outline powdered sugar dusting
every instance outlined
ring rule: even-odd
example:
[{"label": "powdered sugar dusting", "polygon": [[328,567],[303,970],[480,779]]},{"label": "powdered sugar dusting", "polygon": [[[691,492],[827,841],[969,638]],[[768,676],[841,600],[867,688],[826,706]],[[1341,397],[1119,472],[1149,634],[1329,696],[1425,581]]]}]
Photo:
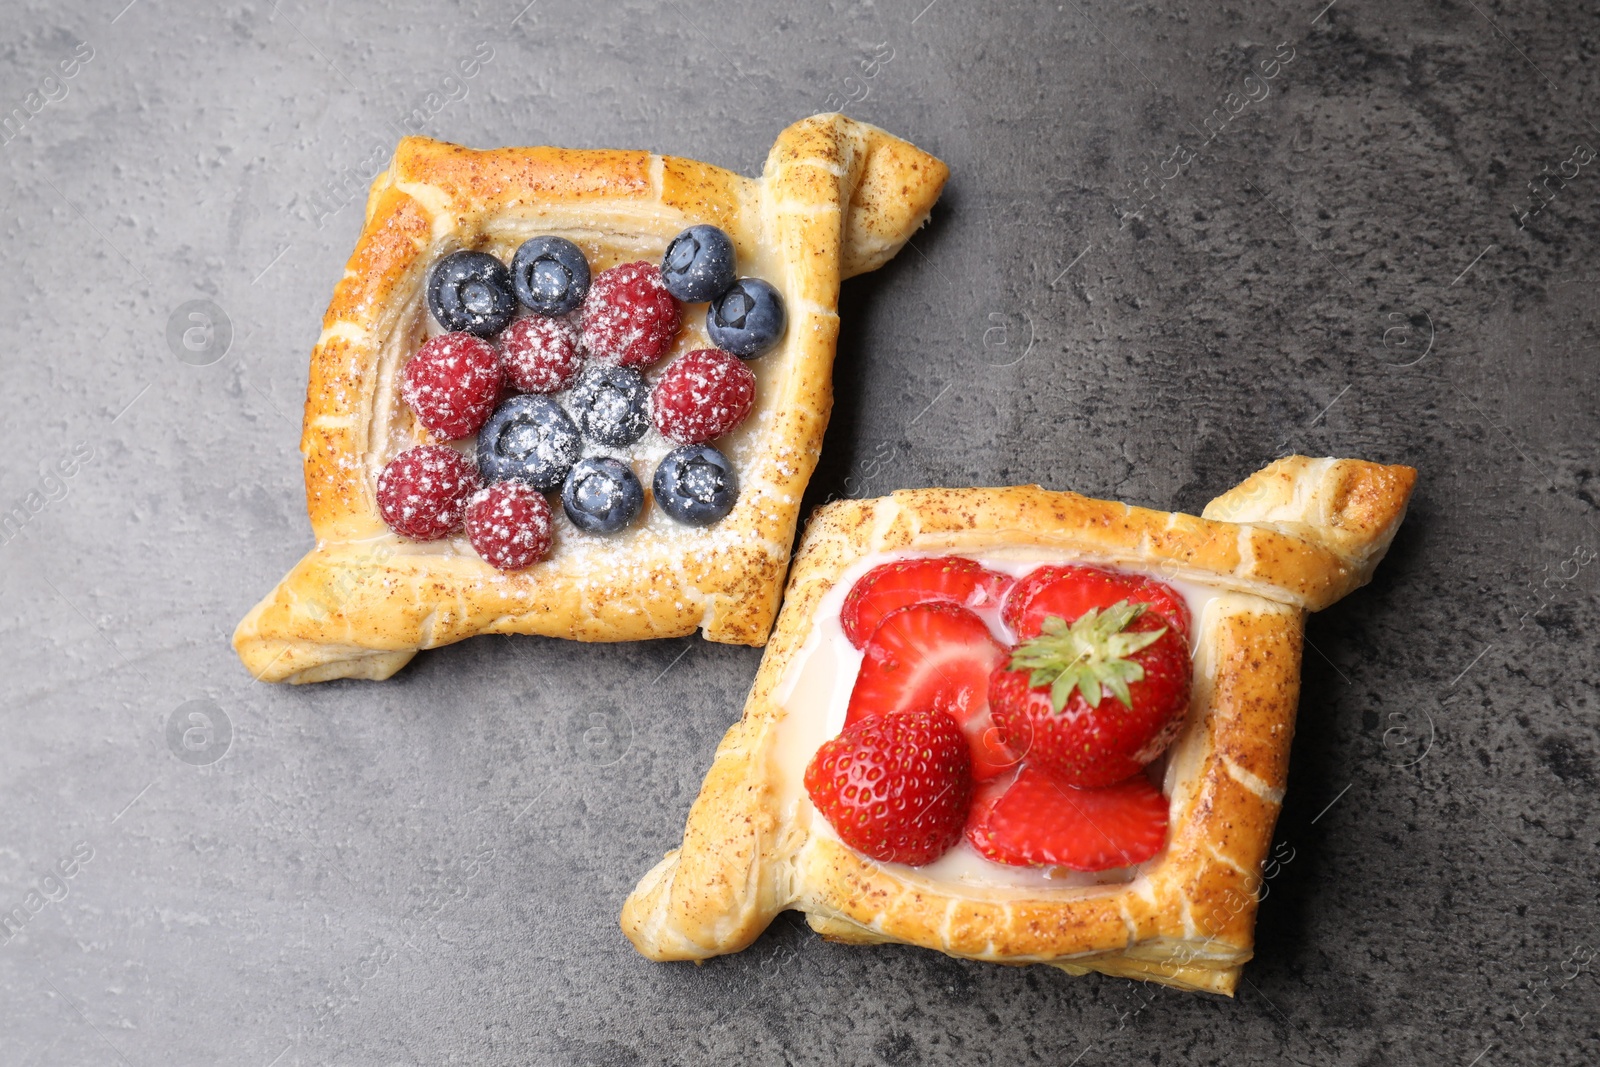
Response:
[{"label": "powdered sugar dusting", "polygon": [[488,342],[468,333],[449,333],[427,340],[402,369],[401,397],[423,425],[442,439],[459,439],[471,435],[489,418],[500,392],[503,376],[499,355]]},{"label": "powdered sugar dusting", "polygon": [[714,349],[700,349],[675,359],[658,381],[652,396],[653,415],[657,429],[664,437],[681,444],[699,444],[719,437],[742,422],[754,404],[757,385],[755,376],[740,359]]},{"label": "powdered sugar dusting", "polygon": [[666,290],[657,265],[646,261],[636,261],[605,270],[595,277],[582,306],[582,331],[584,344],[592,357],[625,366],[642,366],[655,362],[667,351],[679,329],[681,312],[678,302]]},{"label": "powdered sugar dusting", "polygon": [[[585,533],[574,526],[558,506],[552,510],[552,549],[535,574],[549,567],[571,576],[596,604],[618,596],[635,596],[640,589],[676,590],[675,600],[702,605],[707,596],[694,588],[690,576],[712,566],[730,575],[745,551],[782,559],[790,552],[786,535],[781,542],[730,518],[710,527],[684,527],[648,503],[638,520],[624,531],[609,535]],[[792,368],[787,339],[771,352],[745,365],[756,378],[754,405],[747,419],[714,442],[740,472],[741,498],[734,513],[775,521],[791,512],[796,500],[788,479],[815,460],[773,440],[772,433],[793,414],[777,410]],[[639,232],[637,215],[621,221],[600,208],[592,219],[577,222],[533,211],[486,220],[490,228],[475,246],[508,260],[523,240],[542,234],[562,235],[580,245],[595,272],[638,260],[657,261],[671,238],[693,219],[662,217],[657,232]],[[381,357],[365,456],[352,457],[351,476],[364,475],[374,485],[385,463],[406,448],[430,439],[397,395],[398,369],[429,333],[440,333],[422,304],[420,288],[380,327]],[[621,450],[584,442],[584,456],[618,456],[630,465],[648,490],[651,474],[674,444],[651,427],[635,445]],[[711,346],[704,330],[703,305],[690,305],[659,367],[645,376],[657,380],[673,358]],[[741,243],[740,257],[745,269],[782,287],[786,268],[775,250]],[[435,541],[396,540],[395,551],[401,555],[475,554],[464,531]],[[504,583],[503,594],[521,599],[535,596],[533,587],[518,584],[516,574],[486,573],[483,582]],[[471,239],[458,235],[422,256],[425,263]]]},{"label": "powdered sugar dusting", "polygon": [[377,497],[382,517],[395,531],[420,540],[432,540],[446,536],[460,525],[467,499],[480,485],[477,471],[459,452],[446,446],[425,445],[404,452],[387,465],[379,479]]},{"label": "powdered sugar dusting", "polygon": [[515,321],[499,336],[507,375],[515,387],[524,392],[550,394],[569,388],[583,367],[583,358],[580,352],[578,331],[565,319],[531,315]]},{"label": "powdered sugar dusting", "polygon": [[553,535],[552,510],[548,501],[543,495],[523,483],[512,480],[479,489],[470,499],[465,510],[465,523],[472,546],[490,564],[503,571],[522,569],[542,559],[549,552]]}]

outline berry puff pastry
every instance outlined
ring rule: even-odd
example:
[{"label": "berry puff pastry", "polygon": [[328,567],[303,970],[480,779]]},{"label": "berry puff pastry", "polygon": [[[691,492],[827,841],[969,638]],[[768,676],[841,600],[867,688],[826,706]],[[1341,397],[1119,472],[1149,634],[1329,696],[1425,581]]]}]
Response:
[{"label": "berry puff pastry", "polygon": [[1210,503],[1202,517],[1165,513],[1033,487],[916,490],[822,507],[807,525],[780,616],[741,720],[727,732],[688,818],[682,844],[645,876],[623,907],[621,926],[640,952],[653,960],[701,959],[746,948],[783,909],[800,909],[823,936],[850,943],[905,943],[999,964],[1048,963],[1078,975],[1090,970],[1230,995],[1253,948],[1257,896],[1284,790],[1298,694],[1304,618],[1368,582],[1403,518],[1416,471],[1354,460],[1285,457]]},{"label": "berry puff pastry", "polygon": [[882,266],[926,220],[948,173],[939,160],[876,128],[836,115],[818,115],[783,130],[755,181],[699,162],[632,151],[519,148],[483,151],[408,137],[371,188],[364,229],[331,304],[312,358],[302,440],[308,509],[317,545],[237,627],[233,644],[249,670],[269,682],[388,677],[421,650],[482,633],[525,633],[598,641],[684,636],[699,627],[711,641],[762,645],[775,617],[803,491],[813,470],[829,413],[840,280]]}]

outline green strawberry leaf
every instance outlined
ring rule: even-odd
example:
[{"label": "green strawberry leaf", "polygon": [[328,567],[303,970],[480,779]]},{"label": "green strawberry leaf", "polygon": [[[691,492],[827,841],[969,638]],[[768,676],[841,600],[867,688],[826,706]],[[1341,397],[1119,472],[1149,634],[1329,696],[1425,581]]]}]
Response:
[{"label": "green strawberry leaf", "polygon": [[1105,609],[1092,609],[1070,625],[1057,615],[1045,618],[1038,636],[1024,642],[1014,651],[1007,670],[1030,670],[1029,687],[1050,689],[1053,711],[1062,711],[1076,689],[1091,707],[1098,707],[1106,691],[1131,709],[1130,683],[1144,679],[1144,668],[1130,657],[1157,641],[1168,631],[1166,627],[1151,631],[1128,632],[1127,627],[1147,610],[1146,605],[1123,600]]}]

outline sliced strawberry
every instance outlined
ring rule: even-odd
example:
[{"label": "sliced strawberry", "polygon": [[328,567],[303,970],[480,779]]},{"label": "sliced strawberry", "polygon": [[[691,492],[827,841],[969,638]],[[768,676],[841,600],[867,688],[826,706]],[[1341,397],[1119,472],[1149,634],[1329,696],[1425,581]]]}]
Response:
[{"label": "sliced strawberry", "polygon": [[966,830],[967,839],[983,856],[1000,863],[1018,866],[1060,866],[1082,871],[1099,871],[1138,864],[1153,857],[1165,844],[1168,825],[1168,801],[1142,773],[1110,786],[1083,790],[1064,784],[1043,768],[1025,763],[1014,782],[997,796],[988,788],[974,801]]},{"label": "sliced strawberry", "polygon": [[961,557],[948,556],[902,560],[877,566],[858,579],[847,596],[841,612],[841,622],[847,637],[855,648],[862,648],[884,617],[892,611],[912,604],[930,602],[948,602],[971,608],[981,607],[999,602],[1012,580],[1009,576],[988,570],[974,560]]},{"label": "sliced strawberry", "polygon": [[868,641],[846,714],[846,726],[879,715],[934,709],[950,714],[969,737],[976,779],[985,780],[1014,765],[1016,760],[1000,739],[989,713],[987,694],[992,673],[1006,658],[1006,650],[993,639],[986,624],[972,612],[955,604],[934,602],[903,607],[885,616]]},{"label": "sliced strawberry", "polygon": [[960,841],[972,791],[969,751],[958,726],[950,716],[934,709],[870,718],[846,727],[837,737],[821,745],[805,770],[804,782],[811,801],[847,845],[873,859],[917,865],[930,863]]},{"label": "sliced strawberry", "polygon": [[1020,640],[1037,636],[1045,618],[1055,615],[1070,624],[1090,610],[1107,608],[1122,600],[1145,604],[1165,618],[1187,640],[1191,625],[1190,613],[1183,596],[1169,586],[1149,578],[1081,565],[1052,565],[1037,568],[1016,582],[1006,597],[1001,617]]},{"label": "sliced strawberry", "polygon": [[1019,765],[1007,774],[995,777],[976,785],[970,805],[966,828],[969,839],[973,828],[985,822],[989,812],[998,801],[1014,783],[1023,767]]},{"label": "sliced strawberry", "polygon": [[961,723],[971,748],[974,781],[987,781],[1015,769],[1027,747],[1009,745],[1004,735],[995,724],[986,702],[981,708]]},{"label": "sliced strawberry", "polygon": [[951,603],[926,603],[901,608],[884,618],[866,645],[846,717],[847,724],[872,715],[931,708],[946,711],[962,722],[984,704],[990,676],[1005,658],[1007,652],[992,637],[986,624],[975,613]]}]

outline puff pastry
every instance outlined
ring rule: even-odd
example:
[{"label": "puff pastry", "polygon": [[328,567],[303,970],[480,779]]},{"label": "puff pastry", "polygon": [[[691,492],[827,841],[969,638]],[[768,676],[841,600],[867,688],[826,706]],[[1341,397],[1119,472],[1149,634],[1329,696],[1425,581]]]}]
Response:
[{"label": "puff pastry", "polygon": [[[343,677],[387,679],[418,651],[483,633],[525,633],[598,641],[683,636],[699,628],[710,641],[761,645],[770,631],[789,558],[801,497],[815,464],[830,408],[839,280],[882,266],[926,220],[948,174],[941,161],[878,129],[838,115],[818,115],[783,130],[755,181],[700,162],[642,152],[515,148],[482,152],[414,136],[401,141],[390,167],[372,183],[363,232],[331,302],[312,358],[302,440],[308,510],[317,545],[237,627],[233,646],[252,673],[268,681],[310,682]],[[741,265],[779,288],[789,311],[789,328],[778,348],[752,365],[758,379],[755,411],[728,441],[743,486],[736,508],[712,529],[684,529],[659,516],[601,544],[560,536],[549,559],[521,573],[503,574],[482,562],[460,536],[444,542],[414,543],[391,533],[378,514],[374,484],[386,461],[427,437],[397,398],[399,369],[425,336],[424,274],[431,261],[462,247],[508,256],[527,237],[548,232],[576,241],[598,269],[629,259],[659,257],[674,233],[699,221],[713,223],[732,236]],[[707,347],[699,323],[686,327],[678,348]]]},{"label": "puff pastry", "polygon": [[[623,906],[621,925],[640,953],[654,960],[702,959],[749,946],[782,909],[802,909],[814,929],[839,942],[905,942],[968,958],[1011,964],[1048,963],[1075,974],[1093,971],[1230,995],[1252,950],[1257,887],[1284,792],[1297,701],[1304,617],[1367,583],[1402,520],[1416,474],[1410,467],[1295,456],[1279,460],[1211,502],[1201,517],[1161,512],[1034,487],[915,490],[825,506],[812,517],[795,561],[782,612],[740,721],[727,732],[689,816],[682,844],[645,876]],[[1182,734],[1169,753],[1164,790],[1171,806],[1167,847],[1121,883],[1065,886],[976,886],[931,880],[917,869],[867,860],[837,841],[803,793],[784,786],[783,761],[810,755],[783,752],[785,716],[809,713],[784,682],[819,621],[819,606],[845,573],[885,554],[927,552],[978,555],[1003,546],[1065,561],[1095,563],[1208,586],[1215,594],[1197,621],[1194,699]]]}]

